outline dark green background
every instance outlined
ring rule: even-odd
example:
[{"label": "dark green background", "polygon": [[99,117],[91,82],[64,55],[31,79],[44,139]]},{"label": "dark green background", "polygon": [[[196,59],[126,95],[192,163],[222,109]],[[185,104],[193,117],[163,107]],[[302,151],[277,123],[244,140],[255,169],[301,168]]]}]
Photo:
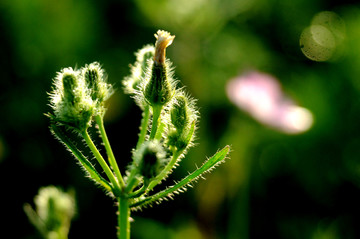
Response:
[{"label": "dark green background", "polygon": [[[186,193],[169,202],[133,214],[132,236],[139,239],[158,238],[235,238],[312,238],[317,239],[360,238],[359,221],[360,205],[360,124],[360,5],[354,1],[296,0],[155,0],[116,1],[58,0],[1,0],[0,5],[0,213],[1,217],[0,238],[38,238],[34,228],[29,224],[22,208],[24,203],[31,202],[41,186],[52,185],[75,189],[78,205],[77,215],[70,230],[69,238],[116,238],[116,208],[113,201],[107,197],[88,180],[68,152],[49,133],[47,119],[43,114],[49,111],[47,92],[51,91],[52,80],[61,68],[99,61],[108,73],[110,81],[118,90],[110,100],[106,121],[109,137],[118,160],[123,168],[129,162],[130,150],[136,144],[141,112],[127,95],[122,92],[121,81],[129,72],[129,64],[135,62],[134,51],[146,44],[155,42],[153,35],[159,28],[177,35],[167,54],[176,67],[176,75],[198,101],[201,117],[197,143],[171,178],[178,180],[227,143],[232,145],[231,159]],[[306,133],[292,136],[281,133],[260,124],[231,104],[226,95],[225,86],[230,79],[248,70],[257,70],[271,74],[280,80],[286,93],[314,114],[314,126]],[[313,16],[322,11],[332,11],[338,14],[346,23],[346,35],[340,58],[330,62],[315,62],[306,58],[300,50],[299,39],[302,30],[309,25]]]}]

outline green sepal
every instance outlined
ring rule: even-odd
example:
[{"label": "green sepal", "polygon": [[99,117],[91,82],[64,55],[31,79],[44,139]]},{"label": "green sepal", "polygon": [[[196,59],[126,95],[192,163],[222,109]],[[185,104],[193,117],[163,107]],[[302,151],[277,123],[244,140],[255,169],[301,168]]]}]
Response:
[{"label": "green sepal", "polygon": [[166,103],[170,101],[174,93],[170,80],[171,79],[168,79],[167,67],[166,65],[162,65],[158,66],[154,64],[153,63],[150,79],[144,90],[144,95],[146,100],[150,105],[155,106],[162,106],[166,104]]}]

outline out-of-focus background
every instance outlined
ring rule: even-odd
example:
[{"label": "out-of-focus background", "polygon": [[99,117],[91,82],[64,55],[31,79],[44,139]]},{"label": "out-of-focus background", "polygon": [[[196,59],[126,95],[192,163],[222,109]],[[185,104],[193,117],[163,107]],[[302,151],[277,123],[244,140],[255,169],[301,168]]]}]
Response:
[{"label": "out-of-focus background", "polygon": [[193,169],[219,148],[228,144],[232,146],[231,158],[192,189],[171,201],[133,214],[132,239],[166,238],[214,239],[219,238],[239,239],[256,238],[308,238],[319,239],[360,238],[360,4],[356,1],[286,0],[144,0],[126,1],[106,0],[102,1],[72,0],[53,1],[41,0],[1,0],[0,5],[0,207],[1,214],[0,238],[38,238],[35,229],[29,223],[23,210],[24,202],[32,203],[40,187],[50,185],[76,190],[77,213],[70,230],[69,238],[116,238],[116,208],[113,201],[107,197],[86,178],[70,154],[50,133],[45,113],[50,111],[47,92],[51,91],[52,80],[61,68],[99,61],[108,73],[109,81],[117,87],[116,93],[110,100],[106,120],[106,127],[116,156],[124,167],[129,161],[131,148],[136,144],[141,112],[129,97],[122,92],[121,80],[129,73],[129,64],[135,61],[134,51],[146,44],[155,42],[154,33],[159,29],[168,30],[177,37],[166,53],[176,67],[176,76],[198,100],[201,116],[197,147],[192,149],[170,180],[179,179]]}]

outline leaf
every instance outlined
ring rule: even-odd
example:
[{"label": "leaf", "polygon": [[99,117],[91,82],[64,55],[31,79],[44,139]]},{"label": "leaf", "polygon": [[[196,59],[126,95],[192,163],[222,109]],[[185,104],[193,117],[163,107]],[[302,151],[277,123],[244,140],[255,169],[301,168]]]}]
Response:
[{"label": "leaf", "polygon": [[173,194],[178,194],[181,192],[186,191],[186,187],[188,186],[206,173],[212,170],[220,164],[224,162],[230,150],[230,146],[225,146],[222,150],[218,151],[215,155],[205,161],[202,166],[174,185],[167,188],[151,196],[144,197],[130,205],[131,208],[138,208],[142,206],[145,206],[154,202],[160,202],[168,198],[172,198]]}]

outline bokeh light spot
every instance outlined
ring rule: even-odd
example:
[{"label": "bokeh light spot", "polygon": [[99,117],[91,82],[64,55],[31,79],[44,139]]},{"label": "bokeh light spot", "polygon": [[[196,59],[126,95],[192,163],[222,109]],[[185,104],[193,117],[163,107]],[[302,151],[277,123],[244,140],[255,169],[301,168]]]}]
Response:
[{"label": "bokeh light spot", "polygon": [[304,55],[308,58],[315,61],[325,61],[329,60],[332,56],[335,50],[335,40],[331,32],[326,28],[322,26],[318,25],[312,25],[303,31],[300,37],[300,43],[301,49]]},{"label": "bokeh light spot", "polygon": [[301,50],[305,56],[311,60],[320,62],[325,61],[336,59],[340,52],[342,48],[341,46],[345,37],[345,26],[344,22],[337,14],[333,12],[325,11],[326,12],[321,12],[315,15],[311,21],[311,25],[303,30],[300,39],[300,46]]}]

